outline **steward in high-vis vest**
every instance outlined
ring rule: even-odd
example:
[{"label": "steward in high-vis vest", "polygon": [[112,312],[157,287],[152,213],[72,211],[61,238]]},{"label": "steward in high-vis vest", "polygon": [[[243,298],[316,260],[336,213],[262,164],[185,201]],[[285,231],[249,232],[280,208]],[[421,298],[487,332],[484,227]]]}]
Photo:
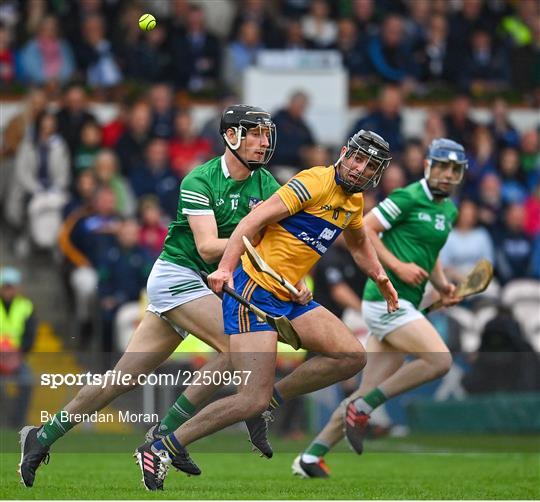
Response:
[{"label": "steward in high-vis vest", "polygon": [[2,352],[17,352],[21,354],[28,352],[31,348],[35,339],[36,326],[34,314],[34,307],[32,302],[21,294],[19,289],[19,285],[21,281],[21,274],[17,269],[10,267],[3,267],[0,271],[0,344]]}]

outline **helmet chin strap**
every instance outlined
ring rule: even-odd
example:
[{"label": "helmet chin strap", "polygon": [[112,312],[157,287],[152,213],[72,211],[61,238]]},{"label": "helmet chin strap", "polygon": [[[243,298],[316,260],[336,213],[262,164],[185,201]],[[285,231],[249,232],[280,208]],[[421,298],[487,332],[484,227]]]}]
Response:
[{"label": "helmet chin strap", "polygon": [[237,141],[234,145],[230,142],[226,134],[227,133],[223,133],[223,137],[226,145],[234,156],[245,166],[248,170],[253,171],[263,166],[265,164],[261,162],[249,162],[245,160],[239,155],[238,150],[240,148],[242,140],[242,129],[246,129],[241,126],[234,128],[237,137]]}]

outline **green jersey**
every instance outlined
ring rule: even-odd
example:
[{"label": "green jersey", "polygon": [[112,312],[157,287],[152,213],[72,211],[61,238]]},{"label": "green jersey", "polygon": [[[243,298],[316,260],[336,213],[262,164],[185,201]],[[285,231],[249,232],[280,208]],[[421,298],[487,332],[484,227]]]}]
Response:
[{"label": "green jersey", "polygon": [[[450,199],[444,199],[439,202],[434,199],[425,179],[394,191],[384,200],[373,209],[374,214],[385,228],[382,238],[384,244],[401,262],[413,262],[431,274],[441,249],[444,245],[452,228],[458,213],[456,206]],[[391,270],[386,271],[400,298],[410,301],[417,309],[422,299],[427,280],[417,287],[401,281]],[[363,299],[370,301],[385,301],[374,282],[370,278],[366,284]]]},{"label": "green jersey", "polygon": [[246,216],[252,207],[260,201],[269,198],[280,186],[270,173],[262,168],[254,170],[247,179],[240,181],[231,178],[223,156],[217,157],[194,169],[183,180],[180,186],[180,194],[177,217],[169,226],[168,232],[160,258],[166,261],[199,271],[213,272],[216,268],[217,263],[207,264],[198,253],[188,219],[188,215],[214,215],[217,224],[218,238],[228,238],[241,219]]}]

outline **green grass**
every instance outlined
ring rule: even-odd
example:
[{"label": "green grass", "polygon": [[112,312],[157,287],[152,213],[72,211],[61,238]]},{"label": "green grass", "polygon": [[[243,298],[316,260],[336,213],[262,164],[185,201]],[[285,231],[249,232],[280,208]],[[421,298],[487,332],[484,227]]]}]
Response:
[{"label": "green grass", "polygon": [[[1,499],[536,499],[540,498],[540,459],[538,438],[523,436],[484,436],[460,437],[416,436],[400,439],[388,439],[369,442],[366,454],[360,458],[341,447],[327,457],[333,476],[328,480],[304,480],[291,476],[290,466],[296,454],[306,443],[275,440],[273,444],[277,453],[272,460],[262,459],[251,453],[239,453],[246,443],[244,437],[237,434],[221,434],[212,441],[205,440],[196,448],[192,448],[193,456],[203,471],[202,476],[190,478],[171,470],[165,483],[165,492],[151,493],[145,491],[140,481],[141,473],[129,454],[140,440],[140,436],[120,437],[114,449],[122,445],[124,453],[59,453],[56,447],[49,465],[39,468],[36,484],[31,490],[20,485],[15,470],[20,456],[11,449],[6,450],[7,441],[2,441],[3,453],[0,457]],[[74,435],[70,439],[81,447],[88,441],[98,444],[113,444],[106,436]],[[228,448],[236,453],[210,453]]]}]

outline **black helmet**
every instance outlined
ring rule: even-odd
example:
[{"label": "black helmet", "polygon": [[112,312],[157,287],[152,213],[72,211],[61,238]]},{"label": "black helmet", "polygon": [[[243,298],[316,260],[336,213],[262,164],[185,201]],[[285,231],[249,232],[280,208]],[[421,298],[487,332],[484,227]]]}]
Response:
[{"label": "black helmet", "polygon": [[[371,131],[361,130],[348,139],[346,147],[348,149],[341,156],[336,163],[336,177],[337,181],[347,192],[352,193],[362,192],[370,188],[375,188],[379,183],[384,171],[388,166],[392,157],[390,154],[389,143],[379,135]],[[344,176],[351,169],[343,164],[344,158],[349,159],[358,153],[360,153],[368,158],[366,166],[370,165],[374,173],[369,176],[364,176],[362,171],[352,176]]]},{"label": "black helmet", "polygon": [[[225,144],[232,152],[248,169],[253,170],[267,164],[274,153],[276,142],[276,127],[272,120],[270,113],[259,107],[241,104],[238,104],[229,106],[225,109],[221,117],[220,126],[220,133],[224,140]],[[237,151],[240,146],[241,142],[246,136],[248,130],[257,127],[262,127],[270,129],[269,145],[265,150],[264,159],[260,162],[243,160],[238,154]],[[237,133],[237,142],[233,145],[226,136],[226,131],[231,128]]]}]

